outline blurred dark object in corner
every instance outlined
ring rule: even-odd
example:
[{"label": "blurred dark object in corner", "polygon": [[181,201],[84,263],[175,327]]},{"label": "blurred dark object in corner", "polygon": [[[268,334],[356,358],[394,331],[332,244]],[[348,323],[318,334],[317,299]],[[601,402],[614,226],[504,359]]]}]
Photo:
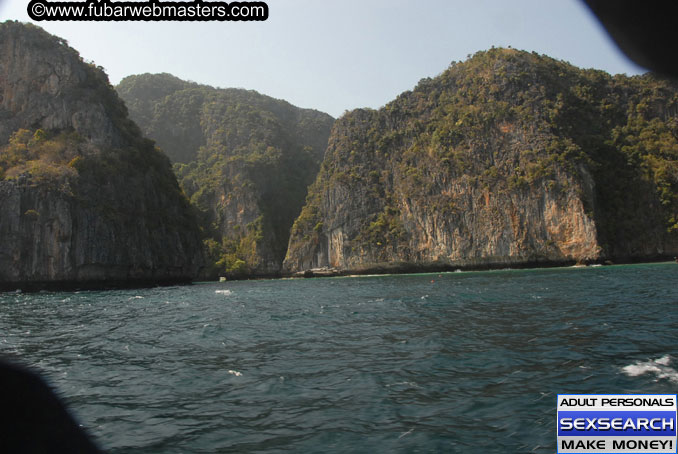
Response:
[{"label": "blurred dark object in corner", "polygon": [[609,34],[624,53],[637,64],[665,76],[678,78],[678,61],[676,57],[678,50],[678,43],[675,32],[675,20],[676,2],[659,0],[583,0],[606,29]]},{"label": "blurred dark object in corner", "polygon": [[35,373],[21,366],[0,360],[0,452],[4,454],[95,454],[101,452],[69,413],[64,405],[44,381]]}]

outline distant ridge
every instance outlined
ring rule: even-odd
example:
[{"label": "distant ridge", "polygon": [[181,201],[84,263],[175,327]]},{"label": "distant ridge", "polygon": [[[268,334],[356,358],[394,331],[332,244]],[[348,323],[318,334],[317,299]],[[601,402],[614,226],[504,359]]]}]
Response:
[{"label": "distant ridge", "polygon": [[205,248],[209,264],[203,278],[279,275],[289,239],[290,229],[304,202],[308,186],[316,176],[334,119],[328,115],[314,110],[298,108],[286,102],[244,89],[220,89],[181,80],[169,74],[143,74],[124,78],[116,88],[130,110],[130,115],[147,135],[155,140],[175,164],[174,168],[183,189],[201,214]]}]

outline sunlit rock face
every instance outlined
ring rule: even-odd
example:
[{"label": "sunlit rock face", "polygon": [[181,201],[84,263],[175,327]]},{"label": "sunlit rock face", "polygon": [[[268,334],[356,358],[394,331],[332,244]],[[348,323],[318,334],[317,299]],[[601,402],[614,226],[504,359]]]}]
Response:
[{"label": "sunlit rock face", "polygon": [[649,75],[632,78],[579,69],[548,57],[507,49],[495,49],[477,54],[464,63],[455,63],[437,78],[422,80],[414,90],[406,92],[379,110],[360,109],[347,113],[335,123],[320,172],[293,230],[284,266],[289,273],[323,267],[351,271],[561,264],[613,260],[643,260],[674,256],[678,251],[678,139],[678,99],[676,85]]}]

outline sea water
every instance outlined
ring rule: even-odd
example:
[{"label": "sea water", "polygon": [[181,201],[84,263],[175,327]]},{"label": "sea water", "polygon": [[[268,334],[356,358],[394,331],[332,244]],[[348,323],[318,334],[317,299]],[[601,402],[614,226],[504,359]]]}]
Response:
[{"label": "sea water", "polygon": [[556,442],[556,394],[561,393],[675,393],[678,387],[678,265],[671,263],[582,268],[230,282],[147,289],[0,295],[0,354],[41,370],[96,441],[109,453],[332,452],[439,452],[554,453]]}]

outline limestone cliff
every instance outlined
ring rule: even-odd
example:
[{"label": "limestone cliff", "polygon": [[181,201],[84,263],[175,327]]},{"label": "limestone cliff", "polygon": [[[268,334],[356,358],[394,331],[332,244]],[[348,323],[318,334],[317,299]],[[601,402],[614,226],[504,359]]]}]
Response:
[{"label": "limestone cliff", "polygon": [[419,85],[379,110],[355,110],[336,121],[318,178],[310,189],[307,202],[294,225],[284,266],[289,272],[328,267],[346,271],[558,264],[593,261],[651,259],[678,254],[678,91],[675,85],[648,75],[640,77],[611,76],[600,71],[582,70],[547,57],[508,49],[495,49],[477,54],[464,63],[455,63],[437,78],[422,80]]},{"label": "limestone cliff", "polygon": [[127,111],[101,69],[84,62],[67,43],[35,26],[13,22],[0,23],[0,288],[106,285],[129,285],[187,281],[196,276],[203,262],[196,219],[171,170],[169,162],[127,117]]},{"label": "limestone cliff", "polygon": [[238,276],[277,275],[280,271],[289,239],[290,229],[304,202],[307,188],[316,176],[334,118],[318,111],[297,108],[286,102],[243,89],[220,89],[183,81],[167,74],[145,74],[125,78],[116,88],[130,109],[131,116],[148,136],[156,140],[174,162],[174,169],[185,192],[202,215],[206,254],[209,262],[204,277],[213,278],[219,275]]}]

